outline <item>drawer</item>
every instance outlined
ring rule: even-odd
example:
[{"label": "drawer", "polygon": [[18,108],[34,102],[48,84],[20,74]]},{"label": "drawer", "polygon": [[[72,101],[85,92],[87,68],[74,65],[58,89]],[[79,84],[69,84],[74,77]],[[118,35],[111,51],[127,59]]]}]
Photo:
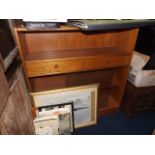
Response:
[{"label": "drawer", "polygon": [[126,66],[129,64],[129,56],[119,56],[111,57],[107,57],[103,56],[105,57],[100,57],[88,59],[87,58],[84,62],[84,67],[86,70],[97,69],[101,69],[108,68]]},{"label": "drawer", "polygon": [[55,74],[66,73],[74,71],[80,71],[83,67],[83,60],[79,60],[81,59],[77,60],[72,60],[56,61],[47,60],[41,61],[36,61],[26,62],[26,66],[27,72],[29,77],[45,75]]},{"label": "drawer", "polygon": [[30,77],[45,75],[59,74],[64,73],[76,72],[83,71],[109,68],[116,67],[127,66],[129,62],[129,56],[118,56],[112,57],[98,56],[98,57],[75,59],[70,59],[60,60],[60,59],[56,61],[57,60],[49,60],[31,61],[26,61],[26,67],[29,78]]}]

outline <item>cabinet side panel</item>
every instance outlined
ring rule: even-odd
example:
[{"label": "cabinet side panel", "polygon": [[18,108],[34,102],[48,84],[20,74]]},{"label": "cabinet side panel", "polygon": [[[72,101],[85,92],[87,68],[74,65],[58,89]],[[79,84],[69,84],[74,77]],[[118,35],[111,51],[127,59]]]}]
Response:
[{"label": "cabinet side panel", "polygon": [[0,120],[0,135],[7,135],[8,133],[1,119]]},{"label": "cabinet side panel", "polygon": [[3,110],[8,98],[9,94],[9,90],[6,79],[5,80],[5,76],[2,68],[0,65],[0,115],[1,115]]},{"label": "cabinet side panel", "polygon": [[[6,106],[2,114],[2,116],[1,118],[8,132],[8,134],[14,135],[29,134],[33,134],[33,131],[31,121],[31,115],[29,115],[26,109],[24,104],[31,104],[29,103],[24,103],[26,100],[24,96],[22,95],[23,91],[22,93],[23,90],[19,89],[22,87],[20,81],[20,77],[21,79],[20,73],[19,76],[15,82],[14,84],[14,88],[13,88],[10,96]],[[27,109],[29,109],[28,107]]]},{"label": "cabinet side panel", "polygon": [[20,94],[23,99],[24,109],[25,107],[26,112],[28,117],[30,130],[33,130],[34,132],[34,127],[32,117],[32,106],[30,96],[25,82],[23,72],[21,68],[20,72],[20,76],[18,86],[18,91],[22,94]]},{"label": "cabinet side panel", "polygon": [[122,32],[117,34],[117,38],[114,39],[114,46],[119,48],[124,51],[130,54],[132,54],[134,50],[138,34],[139,30],[140,29],[130,29],[128,30],[122,31]]}]

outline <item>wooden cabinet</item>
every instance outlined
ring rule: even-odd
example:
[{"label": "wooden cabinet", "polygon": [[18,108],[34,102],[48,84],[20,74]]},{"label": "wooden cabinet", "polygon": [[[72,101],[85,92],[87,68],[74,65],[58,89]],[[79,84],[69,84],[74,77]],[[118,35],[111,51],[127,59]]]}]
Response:
[{"label": "wooden cabinet", "polygon": [[[86,71],[100,69],[117,67],[122,66],[127,66],[129,62],[130,58],[127,54],[125,54],[121,51],[118,50],[114,48],[100,48],[100,49],[70,50],[65,51],[61,52],[59,51],[55,51],[47,52],[51,54],[52,54],[51,58],[51,60],[49,56],[47,60],[42,60],[42,59],[41,55],[40,58],[38,55],[38,59],[35,58],[35,54],[30,56],[29,57],[25,62],[27,73],[29,77],[32,77],[46,75],[52,75],[57,74],[68,73]],[[115,54],[115,57],[112,56]]]},{"label": "wooden cabinet", "polygon": [[[21,80],[17,81],[16,85],[13,89],[10,96],[9,97],[7,104],[1,117],[2,122],[3,122],[8,133],[9,134],[33,134],[32,129],[31,119],[32,120],[30,113],[29,116],[26,109],[26,107],[24,106],[25,102],[24,104],[25,97],[23,97],[21,92],[20,85],[20,81]],[[28,102],[27,105],[28,107]]]},{"label": "wooden cabinet", "polygon": [[34,128],[32,123],[31,104],[30,99],[25,83],[22,70],[20,66],[19,65],[12,76],[12,80],[13,78],[12,84],[8,85],[9,81],[6,80],[6,77],[3,71],[1,69],[0,76],[0,84],[2,92],[0,98],[0,105],[1,112],[0,121],[0,134],[12,134],[10,135],[19,134],[34,134]]},{"label": "wooden cabinet", "polygon": [[6,79],[2,68],[0,64],[0,91],[1,89],[0,96],[0,115],[1,115],[3,110],[8,98],[9,94],[9,87],[8,87]]},{"label": "wooden cabinet", "polygon": [[32,107],[30,99],[30,96],[28,92],[23,74],[23,70],[21,66],[21,60],[19,60],[19,57],[18,50],[14,41],[12,32],[13,28],[13,24],[11,20],[5,19],[4,20],[0,20],[0,32],[1,36],[0,41],[1,48],[0,49],[0,134],[8,134],[12,135],[17,134],[34,134],[34,130],[31,111]]},{"label": "wooden cabinet", "polygon": [[7,135],[8,133],[2,121],[1,120],[0,118],[0,135]]},{"label": "wooden cabinet", "polygon": [[63,88],[73,86],[91,84],[96,83],[100,83],[99,96],[99,110],[100,114],[105,114],[112,111],[118,110],[120,106],[128,74],[128,71],[138,32],[138,29],[134,29],[106,31],[98,31],[84,32],[77,28],[73,27],[66,26],[62,26],[58,29],[44,30],[28,30],[24,28],[19,27],[15,28],[16,39],[18,46],[20,50],[20,54],[24,68],[26,80],[29,87],[29,91],[32,92],[51,90],[57,88]]}]

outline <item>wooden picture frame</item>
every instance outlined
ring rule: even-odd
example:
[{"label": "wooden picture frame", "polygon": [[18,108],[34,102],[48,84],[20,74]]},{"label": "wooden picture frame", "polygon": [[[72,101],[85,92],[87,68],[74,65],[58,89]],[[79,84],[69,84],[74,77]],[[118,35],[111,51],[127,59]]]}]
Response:
[{"label": "wooden picture frame", "polygon": [[71,101],[70,103],[66,103],[54,105],[51,105],[39,107],[35,109],[36,113],[37,113],[35,118],[33,122],[34,122],[34,124],[35,130],[37,135],[53,135],[51,134],[58,135],[68,135],[72,133],[74,129],[73,112],[73,104]]},{"label": "wooden picture frame", "polygon": [[97,110],[98,92],[98,88],[99,84],[90,84],[92,85],[87,85],[83,86],[73,87],[62,89],[53,90],[49,91],[39,92],[35,93],[31,93],[31,95],[33,99],[35,107],[40,107],[50,105],[60,104],[69,102],[73,102],[74,123],[75,128],[78,128],[93,125],[97,123]]}]

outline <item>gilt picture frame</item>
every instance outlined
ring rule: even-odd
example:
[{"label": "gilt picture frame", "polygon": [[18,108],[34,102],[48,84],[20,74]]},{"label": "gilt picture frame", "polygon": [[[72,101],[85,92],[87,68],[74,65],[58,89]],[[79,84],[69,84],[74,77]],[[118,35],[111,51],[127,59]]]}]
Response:
[{"label": "gilt picture frame", "polygon": [[58,89],[49,91],[45,91],[41,92],[31,93],[31,95],[33,99],[35,107],[39,107],[51,105],[62,104],[64,103],[73,102],[73,109],[74,123],[74,127],[77,128],[93,125],[95,125],[97,122],[97,110],[98,94],[98,90],[99,84],[93,84],[89,85],[79,86],[61,89]]}]

